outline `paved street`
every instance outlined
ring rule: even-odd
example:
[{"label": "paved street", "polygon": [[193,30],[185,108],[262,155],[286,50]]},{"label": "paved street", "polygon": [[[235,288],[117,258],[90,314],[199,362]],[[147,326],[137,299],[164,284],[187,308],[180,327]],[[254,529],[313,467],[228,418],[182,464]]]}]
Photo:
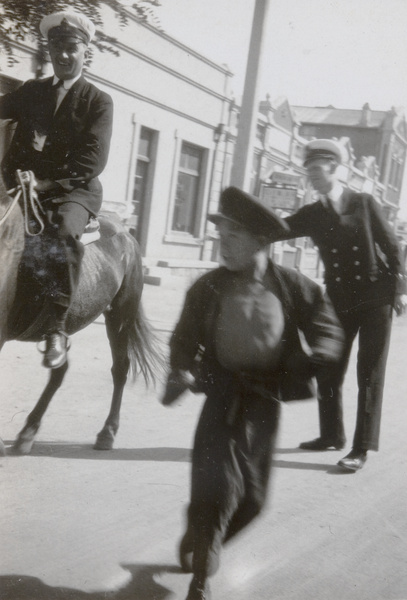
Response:
[{"label": "paved street", "polygon": [[[31,456],[22,457],[10,456],[0,459],[1,492],[0,533],[0,596],[2,600],[185,600],[190,577],[180,572],[175,548],[182,533],[189,488],[190,447],[203,398],[187,393],[174,408],[164,408],[158,401],[163,383],[147,390],[142,381],[126,385],[120,427],[113,452],[95,452],[91,446],[108,413],[111,392],[110,353],[103,323],[99,321],[73,337],[70,355],[71,366],[63,386],[46,415]],[[407,600],[407,524],[406,520],[407,484],[407,316],[394,321],[386,385],[380,453],[370,453],[366,467],[358,474],[345,474],[334,466],[344,452],[312,453],[298,450],[298,442],[317,436],[317,406],[315,401],[292,403],[284,407],[267,511],[243,534],[224,550],[221,569],[212,582],[213,600]],[[34,344],[8,343],[0,354],[2,412],[0,431],[8,446],[15,439],[47,378]],[[180,311],[185,285],[176,277],[159,287],[146,285],[144,295],[145,309],[164,344]],[[354,429],[356,384],[354,352],[345,386],[345,417],[349,443]]]}]

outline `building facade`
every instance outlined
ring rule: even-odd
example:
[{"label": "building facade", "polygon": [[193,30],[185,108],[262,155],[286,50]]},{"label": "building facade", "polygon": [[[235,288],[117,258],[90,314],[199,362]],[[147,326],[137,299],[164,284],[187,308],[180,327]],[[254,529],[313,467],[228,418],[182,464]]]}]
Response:
[{"label": "building facade", "polygon": [[[129,14],[129,24],[122,28],[110,9],[106,7],[104,32],[112,38],[120,56],[95,50],[92,62],[85,74],[88,80],[111,95],[114,103],[114,126],[108,165],[101,177],[104,190],[103,210],[116,212],[139,241],[144,256],[151,261],[166,258],[200,259],[209,199],[212,193],[218,195],[220,190],[219,171],[214,165],[223,124],[228,119],[230,99],[228,90],[231,74],[227,68],[214,63],[151,26],[140,22]],[[7,63],[6,57],[0,58],[0,92],[4,93],[36,75],[35,48],[28,43],[16,43],[14,50],[19,63],[11,68]],[[7,123],[2,123],[0,152],[4,153],[11,134]],[[41,75],[48,76],[52,72],[50,63]],[[215,172],[217,189],[214,182]]]},{"label": "building facade", "polygon": [[374,176],[373,171],[377,169],[382,192],[378,198],[389,221],[395,223],[400,202],[403,175],[406,163],[407,143],[407,128],[404,110],[393,107],[387,111],[372,110],[367,102],[360,110],[338,109],[331,106],[320,108],[297,106],[292,108],[300,125],[299,134],[307,139],[316,138],[349,138],[353,153],[352,158],[354,166],[363,173],[368,172],[370,177]]},{"label": "building facade", "polygon": [[[217,258],[217,236],[214,226],[207,222],[207,213],[216,211],[220,192],[229,183],[239,124],[239,107],[229,92],[232,75],[227,67],[214,63],[162,32],[129,16],[128,26],[122,27],[109,8],[105,7],[104,32],[111,37],[120,55],[95,50],[92,62],[86,73],[87,78],[112,96],[114,103],[114,128],[108,164],[101,178],[104,188],[103,210],[117,213],[139,242],[146,266],[167,265],[172,267],[208,263],[209,268]],[[329,137],[338,139],[348,147],[349,161],[339,169],[342,182],[356,190],[370,191],[383,207],[389,220],[395,223],[407,148],[406,122],[402,111],[371,111],[367,104],[359,111],[344,111],[328,107],[324,109],[291,106],[285,97],[272,102],[268,96],[259,106],[256,137],[252,157],[251,192],[262,197],[282,215],[292,212],[313,199],[302,165],[305,145],[312,137]],[[0,93],[5,93],[39,73],[34,46],[16,41],[15,50],[19,63],[11,68],[0,56]],[[318,257],[309,240],[294,240],[284,244],[275,244],[273,252],[276,262],[300,268],[312,276],[319,270]],[[0,155],[4,153],[13,132],[7,123],[1,123]],[[48,64],[41,75],[50,75],[52,69]]]},{"label": "building facade", "polygon": [[[369,193],[377,200],[390,224],[396,229],[407,147],[406,123],[404,114],[402,110],[372,111],[366,104],[361,111],[335,109],[331,107],[324,109],[291,106],[285,97],[271,102],[268,96],[265,101],[260,102],[256,141],[253,153],[251,192],[260,196],[274,209],[283,216],[294,212],[304,204],[314,201],[313,191],[307,182],[303,165],[305,144],[313,138],[330,138],[341,142],[347,150],[348,160],[338,168],[339,178],[343,185],[357,191]],[[281,244],[274,244],[273,251],[274,259],[282,265],[298,268],[310,276],[321,275],[321,266],[318,253],[309,239],[299,239]]]}]

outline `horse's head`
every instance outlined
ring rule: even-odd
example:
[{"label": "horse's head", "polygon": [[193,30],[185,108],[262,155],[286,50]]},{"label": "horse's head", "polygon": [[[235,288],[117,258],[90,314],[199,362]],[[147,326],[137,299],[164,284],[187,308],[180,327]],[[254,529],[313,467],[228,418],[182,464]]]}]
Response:
[{"label": "horse's head", "polygon": [[[19,226],[22,211],[24,219],[24,229],[27,236],[32,237],[40,235],[44,229],[43,209],[41,207],[35,187],[36,185],[36,180],[32,171],[23,171],[17,170],[16,175],[18,185],[11,190],[6,190],[3,179],[0,177],[0,226],[6,225],[0,233],[0,236],[4,238],[13,226],[14,222],[17,221]],[[19,238],[18,230],[15,237]],[[12,196],[11,202],[9,196]]]},{"label": "horse's head", "polygon": [[9,337],[8,332],[10,315],[16,298],[19,267],[24,252],[25,242],[23,213],[19,204],[19,197],[16,195],[10,195],[7,191],[2,177],[0,175],[0,348]]},{"label": "horse's head", "polygon": [[10,203],[10,199],[5,186],[3,178],[0,173],[0,206],[6,206]]},{"label": "horse's head", "polygon": [[[24,245],[24,234],[23,217],[21,209],[19,205],[19,198],[20,192],[16,189],[7,192],[2,176],[0,174],[0,243],[14,246],[14,251],[18,251],[19,247]],[[1,262],[3,262],[3,254],[1,254]]]},{"label": "horse's head", "polygon": [[1,345],[2,332],[4,333],[4,324],[7,319],[7,312],[10,308],[14,297],[18,272],[18,268],[24,248],[24,228],[23,215],[17,199],[12,197],[8,194],[1,176],[0,177],[0,347]]}]

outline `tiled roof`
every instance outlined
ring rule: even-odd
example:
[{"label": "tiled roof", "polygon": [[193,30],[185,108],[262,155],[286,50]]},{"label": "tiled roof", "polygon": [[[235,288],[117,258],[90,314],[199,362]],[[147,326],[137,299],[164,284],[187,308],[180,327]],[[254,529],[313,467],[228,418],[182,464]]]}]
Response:
[{"label": "tiled roof", "polygon": [[[296,120],[301,123],[324,124],[335,125],[356,126],[361,125],[363,110],[349,109],[337,109],[332,106],[322,107],[314,107],[294,106],[292,107]],[[386,116],[386,111],[380,111],[370,110],[369,122],[368,126],[373,128],[381,126]]]}]

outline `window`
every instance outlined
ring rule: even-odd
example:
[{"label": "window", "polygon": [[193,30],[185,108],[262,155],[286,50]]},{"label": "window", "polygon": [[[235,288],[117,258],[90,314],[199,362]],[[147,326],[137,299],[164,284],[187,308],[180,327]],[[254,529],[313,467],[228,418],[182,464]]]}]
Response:
[{"label": "window", "polygon": [[259,191],[260,174],[261,164],[261,155],[254,152],[252,162],[252,168],[250,176],[250,181],[249,188],[251,194],[258,195]]},{"label": "window", "polygon": [[393,188],[397,190],[399,189],[401,180],[402,168],[401,160],[397,157],[393,155],[391,162],[389,180],[389,185]]},{"label": "window", "polygon": [[265,138],[265,134],[266,128],[265,126],[261,124],[257,124],[256,129],[256,139],[260,141],[263,145],[264,144]]},{"label": "window", "polygon": [[389,186],[397,191],[401,188],[403,175],[403,168],[405,160],[405,150],[401,143],[395,140],[393,147],[391,151],[391,160],[388,181]]},{"label": "window", "polygon": [[394,189],[399,190],[400,188],[401,183],[402,179],[402,166],[401,159],[397,157],[392,157],[392,177],[390,183],[393,187]]},{"label": "window", "polygon": [[145,127],[141,127],[135,173],[132,202],[132,213],[135,217],[134,222],[135,236],[139,241],[140,233],[144,210],[147,202],[148,188],[151,178],[151,167],[155,146],[156,132]]},{"label": "window", "polygon": [[197,147],[183,141],[182,144],[176,191],[175,203],[172,224],[172,230],[175,231],[185,232],[194,235],[196,228],[196,223],[200,192],[202,172],[203,154],[203,149]]},{"label": "window", "polygon": [[383,182],[385,178],[386,172],[386,166],[388,155],[388,144],[384,144],[383,148],[383,152],[381,160],[380,171],[380,181]]}]

